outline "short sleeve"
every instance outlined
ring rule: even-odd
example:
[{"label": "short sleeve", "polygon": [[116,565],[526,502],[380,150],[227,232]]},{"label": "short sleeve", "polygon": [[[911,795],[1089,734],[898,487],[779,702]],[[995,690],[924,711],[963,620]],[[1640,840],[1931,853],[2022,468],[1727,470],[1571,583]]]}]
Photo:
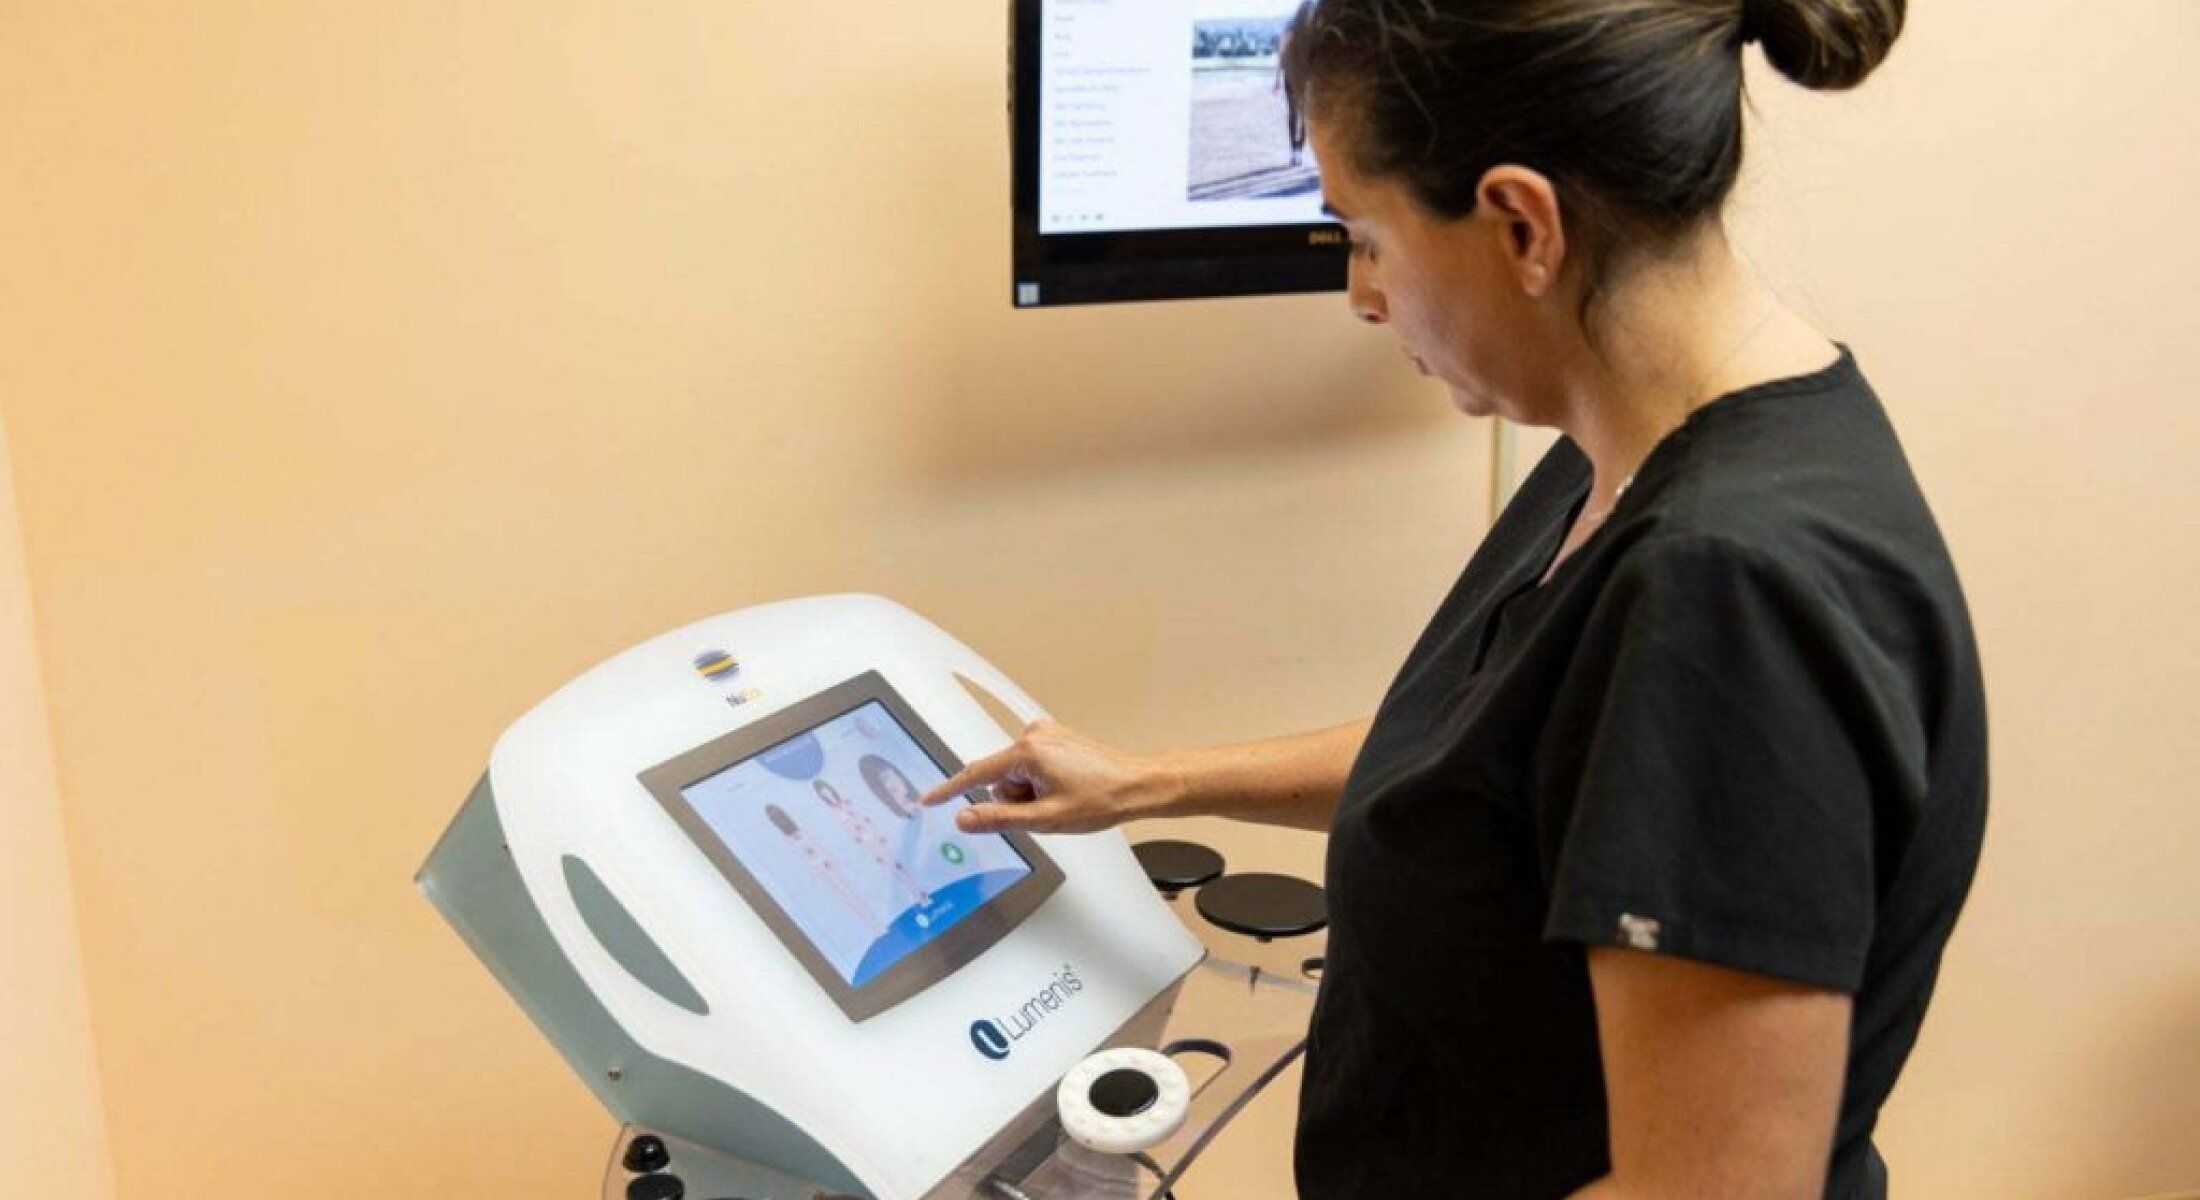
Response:
[{"label": "short sleeve", "polygon": [[1533,786],[1550,894],[1545,940],[1627,946],[1850,992],[1860,985],[1875,922],[1874,782],[1901,753],[1900,718],[1867,642],[1833,596],[1796,569],[1724,539],[1670,535],[1628,549],[1595,602],[1538,743]]}]

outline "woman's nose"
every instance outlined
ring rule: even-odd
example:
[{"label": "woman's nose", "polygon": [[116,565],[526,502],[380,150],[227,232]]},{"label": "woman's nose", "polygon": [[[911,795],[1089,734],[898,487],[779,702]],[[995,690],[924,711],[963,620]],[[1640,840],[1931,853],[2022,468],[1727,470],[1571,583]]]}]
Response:
[{"label": "woman's nose", "polygon": [[1353,314],[1359,319],[1370,324],[1380,325],[1387,322],[1387,308],[1381,292],[1366,279],[1364,271],[1356,264],[1349,268],[1348,281],[1348,303]]}]

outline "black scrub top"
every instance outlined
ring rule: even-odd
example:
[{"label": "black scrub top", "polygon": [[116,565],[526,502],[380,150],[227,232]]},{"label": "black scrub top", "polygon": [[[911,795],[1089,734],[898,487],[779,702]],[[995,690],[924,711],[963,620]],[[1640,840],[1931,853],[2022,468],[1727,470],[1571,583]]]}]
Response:
[{"label": "black scrub top", "polygon": [[1726,395],[1701,408],[1652,452],[1604,524],[1538,587],[1591,483],[1586,456],[1563,441],[1533,471],[1444,600],[1384,699],[1339,803],[1325,864],[1332,925],[1305,1069],[1295,1158],[1303,1200],[1390,1200],[1431,1196],[1550,1200],[1608,1173],[1607,1120],[1586,946],[1627,946],[1852,993],[1854,1024],[1826,1197],[1878,1200],[1887,1184],[1870,1132],[1914,1040],[1979,852],[1987,797],[1984,699],[1972,629],[1950,558],[1881,406],[1846,349],[1831,368]]}]

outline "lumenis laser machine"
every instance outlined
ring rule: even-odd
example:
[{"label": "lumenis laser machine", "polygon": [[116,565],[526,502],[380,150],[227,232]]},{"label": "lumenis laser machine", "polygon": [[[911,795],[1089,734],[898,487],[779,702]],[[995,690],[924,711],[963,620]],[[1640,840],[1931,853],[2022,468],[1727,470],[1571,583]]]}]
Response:
[{"label": "lumenis laser machine", "polygon": [[[845,1195],[879,1200],[1043,1200],[1164,1194],[1236,1111],[1298,1053],[1313,989],[1304,972],[1239,961],[1231,949],[1321,928],[1319,889],[1271,876],[1225,877],[1186,867],[1182,846],[1135,854],[1118,832],[1073,836],[971,835],[954,826],[955,804],[923,809],[916,797],[1010,737],[978,698],[987,694],[1023,723],[1045,714],[1020,687],[962,643],[903,607],[874,596],[833,596],[774,603],[709,619],[652,639],[593,668],[524,714],[496,743],[487,771],[418,876],[421,887],[622,1125],[604,1195],[792,1200]],[[1203,923],[1180,920],[1176,894],[1203,883]],[[1186,1023],[1203,1020],[1231,1036],[1206,1036]]]}]

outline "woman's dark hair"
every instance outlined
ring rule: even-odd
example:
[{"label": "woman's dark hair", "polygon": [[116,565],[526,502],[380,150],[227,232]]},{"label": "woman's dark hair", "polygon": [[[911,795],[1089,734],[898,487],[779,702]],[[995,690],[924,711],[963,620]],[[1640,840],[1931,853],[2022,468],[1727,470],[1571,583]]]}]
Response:
[{"label": "woman's dark hair", "polygon": [[1885,58],[1905,24],[1906,0],[1323,0],[1297,23],[1285,48],[1284,71],[1295,100],[1319,120],[1337,122],[1360,175],[1400,181],[1430,214],[1455,219],[1473,211],[1480,179],[1492,167],[1511,162],[1553,179],[1570,242],[1584,252],[1584,316],[1626,253],[1667,245],[1720,211],[1737,178],[1742,154],[1742,47],[1760,41],[1772,65],[1807,88],[1838,89],[1856,86]]},{"label": "woman's dark hair", "polygon": [[866,755],[858,762],[859,770],[875,797],[898,818],[906,819],[915,814],[914,810],[906,807],[891,793],[886,781],[890,778],[897,782],[907,795],[914,797],[917,792],[912,782],[887,759],[876,755]]}]

